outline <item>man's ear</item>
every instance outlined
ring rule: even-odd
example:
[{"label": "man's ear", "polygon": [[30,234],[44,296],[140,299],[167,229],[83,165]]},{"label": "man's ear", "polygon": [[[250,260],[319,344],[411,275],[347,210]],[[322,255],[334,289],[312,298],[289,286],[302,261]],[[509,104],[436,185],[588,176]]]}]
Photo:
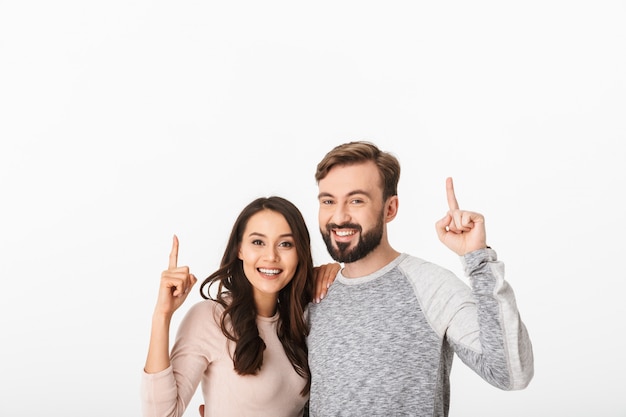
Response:
[{"label": "man's ear", "polygon": [[397,195],[395,195],[388,198],[386,203],[385,204],[385,222],[389,222],[393,220],[396,216],[398,212],[399,206],[399,200]]}]

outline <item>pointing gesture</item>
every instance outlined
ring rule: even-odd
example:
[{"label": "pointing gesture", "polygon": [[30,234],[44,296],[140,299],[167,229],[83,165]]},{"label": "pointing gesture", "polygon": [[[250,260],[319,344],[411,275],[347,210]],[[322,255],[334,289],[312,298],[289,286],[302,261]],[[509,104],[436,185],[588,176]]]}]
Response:
[{"label": "pointing gesture", "polygon": [[197,278],[189,272],[189,266],[178,266],[178,256],[179,242],[177,236],[174,236],[171,251],[169,257],[169,262],[168,269],[162,272],[157,305],[154,310],[163,314],[170,315],[185,301],[190,290],[197,281]]},{"label": "pointing gesture", "polygon": [[173,238],[173,242],[171,251],[169,257],[169,262],[168,269],[173,269],[177,268],[179,243],[178,239],[176,235],[174,235]]},{"label": "pointing gesture", "polygon": [[154,373],[162,371],[171,365],[169,354],[169,328],[172,316],[175,310],[180,307],[187,297],[190,290],[197,281],[196,277],[189,272],[189,267],[185,266],[178,267],[178,253],[179,243],[178,238],[174,235],[167,269],[161,273],[161,278],[157,301],[152,320],[152,328],[148,353],[144,370],[148,373]]},{"label": "pointing gesture", "polygon": [[457,254],[462,256],[469,252],[487,247],[486,242],[486,235],[484,222],[484,218],[481,214],[474,212],[460,210],[455,194],[453,184],[452,178],[447,178],[446,183],[446,193],[449,210],[443,218],[436,222],[436,230],[440,241]]}]

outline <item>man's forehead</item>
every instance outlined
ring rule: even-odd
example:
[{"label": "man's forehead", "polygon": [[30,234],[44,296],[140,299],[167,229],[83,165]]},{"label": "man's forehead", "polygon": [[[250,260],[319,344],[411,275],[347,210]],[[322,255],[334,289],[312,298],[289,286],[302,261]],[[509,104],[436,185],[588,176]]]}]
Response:
[{"label": "man's forehead", "polygon": [[363,164],[345,165],[334,167],[325,178],[319,181],[318,185],[320,196],[332,196],[336,197],[347,196],[358,194],[365,194],[375,196],[381,189],[381,183],[378,171],[374,164]]}]

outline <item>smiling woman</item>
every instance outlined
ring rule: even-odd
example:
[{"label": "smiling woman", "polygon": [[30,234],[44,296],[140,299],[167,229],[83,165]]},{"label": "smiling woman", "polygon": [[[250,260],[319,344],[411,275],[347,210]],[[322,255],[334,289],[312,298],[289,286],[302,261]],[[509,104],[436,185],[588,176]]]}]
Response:
[{"label": "smiling woman", "polygon": [[272,317],[276,312],[278,294],[292,279],[298,265],[298,256],[292,232],[288,222],[282,214],[268,209],[258,212],[249,218],[240,246],[239,257],[243,264],[244,274],[252,286],[253,295],[258,314],[265,317]]},{"label": "smiling woman", "polygon": [[[174,237],[169,266],[162,274],[158,300],[153,317],[149,350],[142,378],[142,400],[144,416],[182,416],[197,388],[201,382],[206,416],[265,415],[292,417],[303,415],[310,389],[310,372],[307,357],[306,338],[308,330],[303,311],[313,296],[313,264],[310,246],[310,236],[303,217],[295,205],[283,198],[274,196],[255,200],[246,206],[235,221],[219,269],[204,280],[200,288],[204,300],[192,306],[182,321],[170,355],[168,335],[172,314],[185,300],[196,279],[187,266],[178,266],[178,239]],[[213,284],[218,285],[214,296],[210,290]]]}]

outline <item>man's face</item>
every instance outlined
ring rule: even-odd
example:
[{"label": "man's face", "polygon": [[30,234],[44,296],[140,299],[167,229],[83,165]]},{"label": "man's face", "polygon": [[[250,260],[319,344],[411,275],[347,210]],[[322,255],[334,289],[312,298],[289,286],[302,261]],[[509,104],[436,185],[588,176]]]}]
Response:
[{"label": "man's face", "polygon": [[320,231],[329,253],[335,261],[340,262],[351,263],[363,258],[373,251],[380,244],[384,231],[384,203],[382,199],[382,187],[379,173],[373,161],[356,164],[334,167],[325,178],[319,181],[319,212],[318,216]]}]

